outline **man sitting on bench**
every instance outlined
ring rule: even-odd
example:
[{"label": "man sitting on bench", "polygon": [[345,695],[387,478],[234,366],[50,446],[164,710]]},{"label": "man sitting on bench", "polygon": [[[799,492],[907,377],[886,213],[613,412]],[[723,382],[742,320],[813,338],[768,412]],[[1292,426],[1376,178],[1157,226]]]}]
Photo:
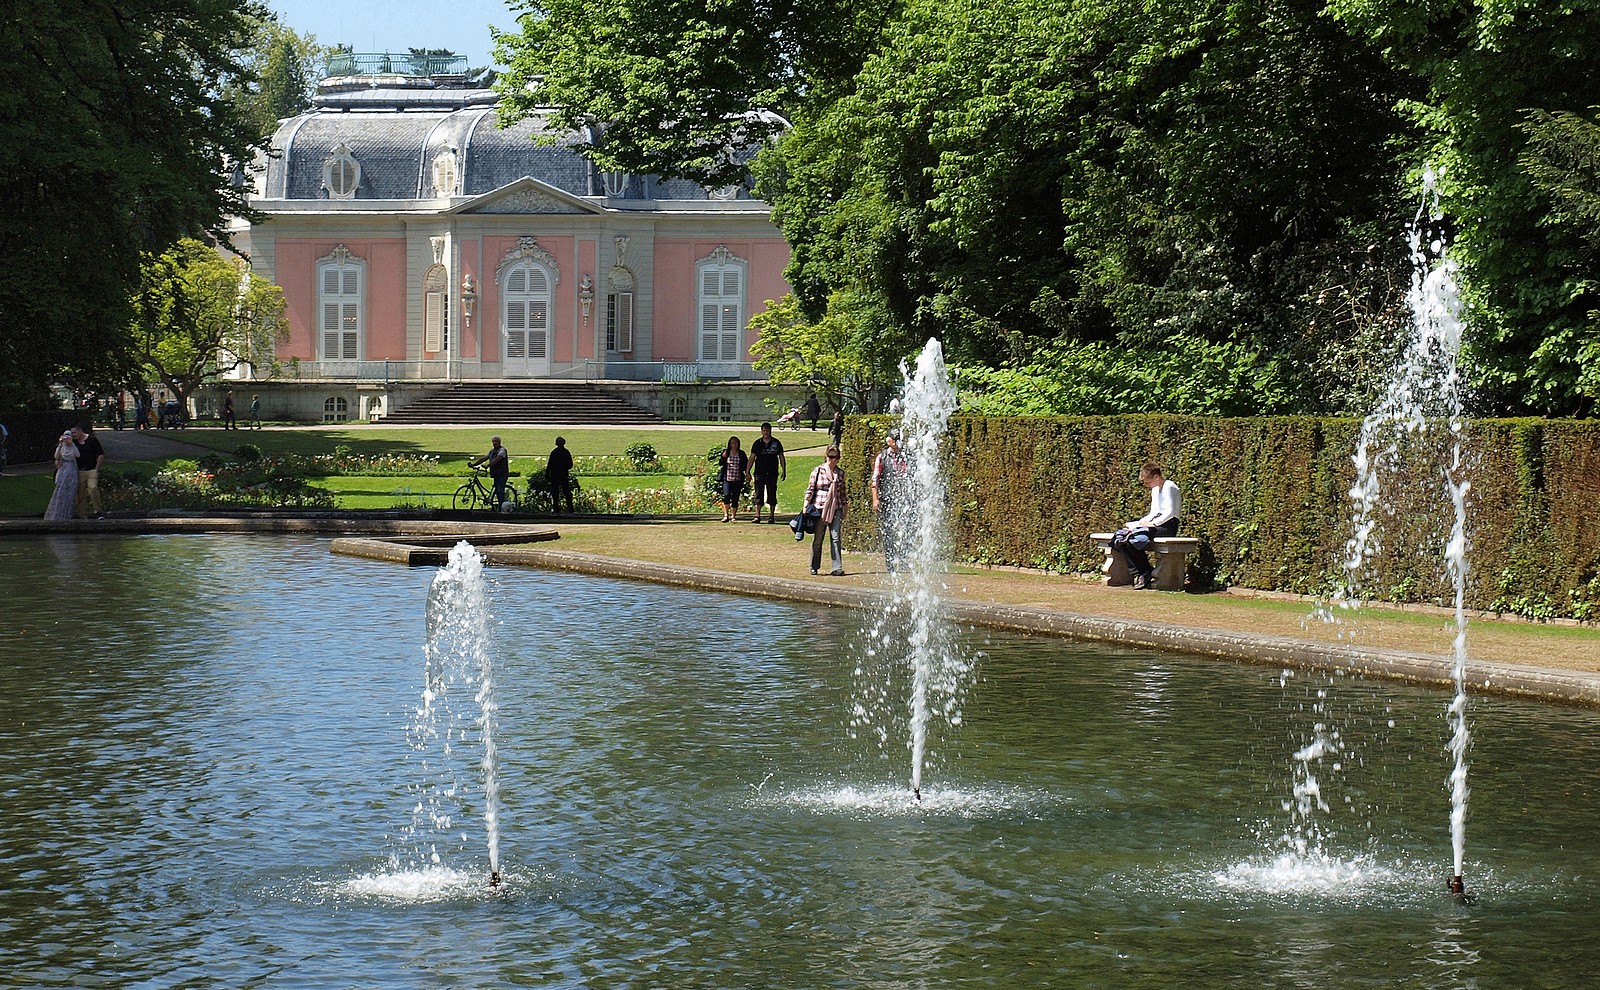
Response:
[{"label": "man sitting on bench", "polygon": [[1161,467],[1152,461],[1140,468],[1139,479],[1150,491],[1151,500],[1150,511],[1138,520],[1130,521],[1113,536],[1112,549],[1122,554],[1132,575],[1132,588],[1141,590],[1154,587],[1154,572],[1147,551],[1155,538],[1175,536],[1178,532],[1181,501],[1179,489],[1175,482],[1165,479]]}]

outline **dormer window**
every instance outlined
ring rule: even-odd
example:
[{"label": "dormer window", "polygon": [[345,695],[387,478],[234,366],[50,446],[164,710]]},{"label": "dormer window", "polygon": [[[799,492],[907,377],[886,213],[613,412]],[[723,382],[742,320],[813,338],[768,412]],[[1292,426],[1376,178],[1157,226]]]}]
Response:
[{"label": "dormer window", "polygon": [[433,192],[436,197],[450,197],[457,194],[458,176],[459,172],[457,155],[453,148],[442,152],[433,159],[432,170]]},{"label": "dormer window", "polygon": [[739,192],[740,187],[735,185],[730,185],[708,191],[708,198],[713,201],[722,202],[728,202],[736,200]]},{"label": "dormer window", "polygon": [[606,195],[610,198],[623,198],[627,195],[630,177],[628,173],[624,172],[607,171],[602,173]]},{"label": "dormer window", "polygon": [[354,199],[360,180],[360,165],[347,146],[342,143],[335,147],[324,164],[323,185],[331,199]]}]

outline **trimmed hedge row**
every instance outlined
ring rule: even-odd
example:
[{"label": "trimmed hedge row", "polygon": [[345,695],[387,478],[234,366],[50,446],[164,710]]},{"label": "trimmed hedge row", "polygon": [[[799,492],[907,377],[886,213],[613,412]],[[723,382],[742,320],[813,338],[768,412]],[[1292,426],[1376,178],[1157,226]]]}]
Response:
[{"label": "trimmed hedge row", "polygon": [[[1146,459],[1160,463],[1183,492],[1183,533],[1201,539],[1201,552],[1191,559],[1190,587],[1200,591],[1227,585],[1310,594],[1329,593],[1345,576],[1340,564],[1352,533],[1353,457],[1361,428],[1358,420],[1305,417],[1216,418],[1142,415],[1106,417],[955,417],[946,438],[954,556],[967,561],[1075,572],[1097,572],[1103,556],[1086,536],[1145,513],[1149,497],[1136,478]],[[1600,610],[1600,421],[1474,420],[1466,430],[1470,606],[1542,617],[1596,618]],[[1452,517],[1444,483],[1450,440],[1448,430],[1437,427],[1401,437],[1384,456],[1395,470],[1384,494],[1380,536],[1359,589],[1362,596],[1390,601],[1448,603],[1454,598],[1440,562]],[[880,417],[852,419],[847,425],[843,454],[855,507],[870,505],[870,468],[890,421]],[[870,511],[857,511],[848,519],[847,538],[854,548],[876,546],[875,522]]]}]

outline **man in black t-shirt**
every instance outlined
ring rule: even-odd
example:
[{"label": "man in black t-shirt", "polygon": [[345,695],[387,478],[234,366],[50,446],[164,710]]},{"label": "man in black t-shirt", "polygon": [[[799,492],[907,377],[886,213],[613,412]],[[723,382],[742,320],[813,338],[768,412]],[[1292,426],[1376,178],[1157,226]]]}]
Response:
[{"label": "man in black t-shirt", "polygon": [[82,518],[89,518],[88,509],[92,503],[94,518],[103,518],[102,504],[98,488],[98,471],[105,459],[105,451],[99,440],[92,434],[92,426],[73,426],[73,441],[78,451],[78,487],[76,499],[76,512]]},{"label": "man in black t-shirt", "polygon": [[565,445],[564,437],[557,436],[555,440],[556,445],[549,455],[546,471],[546,476],[552,492],[552,507],[558,512],[563,499],[569,514],[574,512],[574,504],[571,474],[574,463],[572,455]]},{"label": "man in black t-shirt", "polygon": [[772,434],[772,424],[764,421],[761,425],[761,437],[754,441],[750,449],[753,466],[754,490],[753,504],[755,508],[753,522],[759,523],[763,501],[769,506],[768,524],[775,523],[777,496],[777,484],[780,478],[786,479],[786,459],[783,446]]}]

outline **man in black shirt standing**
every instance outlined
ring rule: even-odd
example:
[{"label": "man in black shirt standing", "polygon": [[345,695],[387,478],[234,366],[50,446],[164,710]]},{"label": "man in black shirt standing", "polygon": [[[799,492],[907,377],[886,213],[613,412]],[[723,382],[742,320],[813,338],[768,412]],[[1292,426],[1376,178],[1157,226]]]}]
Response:
[{"label": "man in black shirt standing", "polygon": [[769,508],[768,524],[775,523],[777,496],[777,484],[780,478],[786,479],[786,459],[783,446],[772,434],[772,424],[764,421],[761,425],[761,437],[754,441],[750,449],[753,462],[754,492],[753,501],[755,512],[752,522],[760,523],[761,506],[764,499]]},{"label": "man in black shirt standing", "polygon": [[76,499],[77,514],[82,518],[89,518],[88,509],[92,503],[94,518],[103,518],[101,499],[98,489],[98,471],[105,459],[105,451],[99,440],[92,434],[92,425],[72,427],[73,441],[78,451],[78,489]]},{"label": "man in black shirt standing", "polygon": [[546,476],[552,492],[552,508],[558,511],[563,499],[569,514],[575,512],[571,480],[571,472],[574,463],[572,455],[566,447],[564,438],[559,436],[555,440],[556,445],[549,455],[546,471]]}]

